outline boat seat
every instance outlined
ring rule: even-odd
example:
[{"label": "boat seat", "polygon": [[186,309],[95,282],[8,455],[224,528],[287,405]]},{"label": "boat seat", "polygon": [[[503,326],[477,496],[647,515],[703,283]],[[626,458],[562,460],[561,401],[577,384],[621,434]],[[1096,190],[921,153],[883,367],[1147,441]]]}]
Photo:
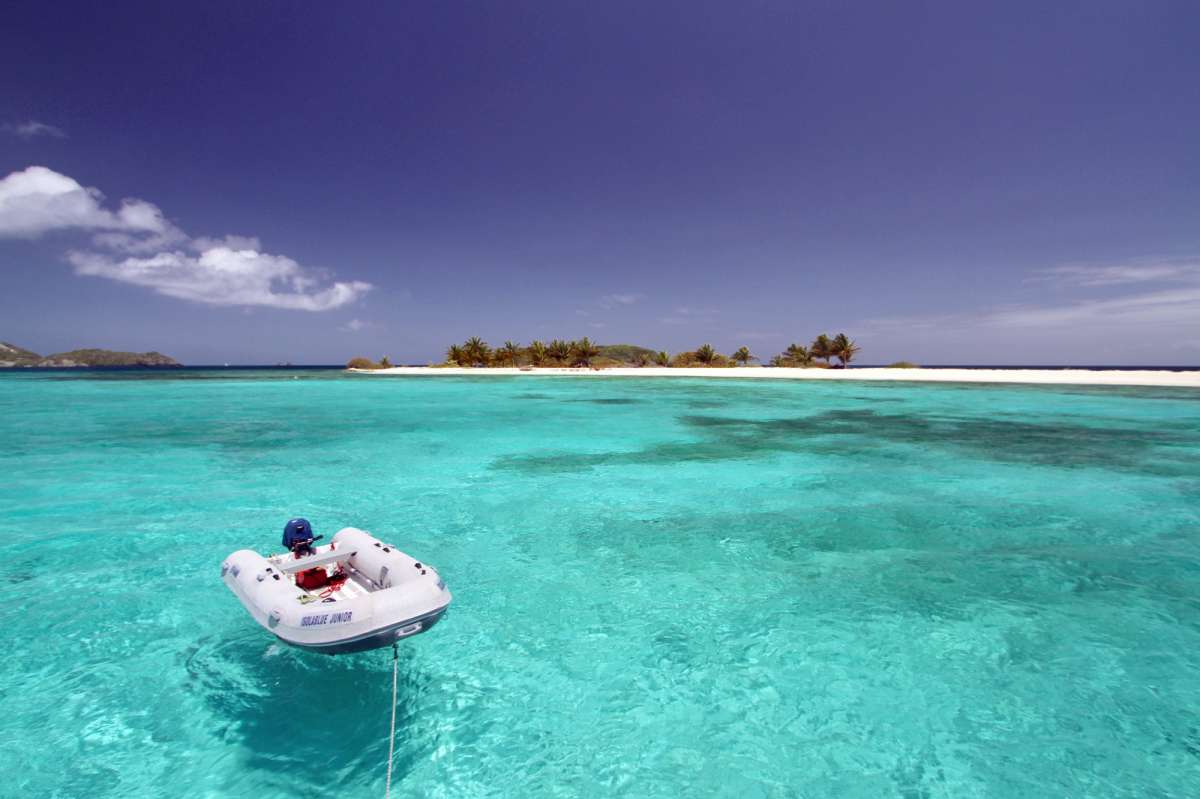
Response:
[{"label": "boat seat", "polygon": [[356,551],[342,550],[333,550],[318,554],[304,557],[299,559],[286,559],[277,565],[280,572],[287,574],[333,563],[346,561],[357,553]]}]

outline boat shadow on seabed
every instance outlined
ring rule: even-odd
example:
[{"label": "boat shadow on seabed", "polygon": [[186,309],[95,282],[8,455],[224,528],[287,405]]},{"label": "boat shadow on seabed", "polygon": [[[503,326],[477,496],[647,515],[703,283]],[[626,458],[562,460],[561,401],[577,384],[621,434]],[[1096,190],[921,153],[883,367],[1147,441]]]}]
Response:
[{"label": "boat shadow on seabed", "polygon": [[[212,734],[243,748],[246,766],[275,774],[286,773],[291,783],[360,788],[364,774],[382,774],[388,754],[388,724],[390,719],[392,650],[388,649],[330,658],[295,650],[278,641],[266,643],[258,630],[232,636],[203,638],[183,656],[190,684],[224,726]],[[401,646],[399,659],[394,776],[400,779],[433,751],[436,735],[418,734],[420,699],[428,693],[432,678],[418,666],[413,652]]]}]

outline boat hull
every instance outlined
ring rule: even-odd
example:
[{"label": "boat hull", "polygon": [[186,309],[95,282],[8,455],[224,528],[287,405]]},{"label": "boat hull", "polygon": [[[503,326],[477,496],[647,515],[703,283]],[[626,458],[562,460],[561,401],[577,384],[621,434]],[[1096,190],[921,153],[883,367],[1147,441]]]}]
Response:
[{"label": "boat hull", "polygon": [[280,641],[302,650],[329,655],[355,653],[389,646],[398,641],[409,638],[429,630],[443,617],[448,607],[447,605],[433,612],[417,618],[401,622],[348,639],[324,643],[310,643],[296,641],[277,635]]}]

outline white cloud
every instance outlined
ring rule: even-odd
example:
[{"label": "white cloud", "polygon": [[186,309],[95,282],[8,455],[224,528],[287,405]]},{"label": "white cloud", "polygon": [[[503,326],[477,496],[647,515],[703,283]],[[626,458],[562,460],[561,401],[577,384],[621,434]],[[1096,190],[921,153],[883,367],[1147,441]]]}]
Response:
[{"label": "white cloud", "polygon": [[1116,264],[1069,264],[1037,272],[1035,282],[1048,281],[1060,287],[1080,289],[1098,289],[1138,285],[1143,290],[1123,295],[1081,299],[1052,305],[995,309],[983,314],[980,321],[985,325],[1042,327],[1068,325],[1095,325],[1101,327],[1187,323],[1200,324],[1200,257],[1179,257],[1175,258],[1144,258]]},{"label": "white cloud", "polygon": [[980,324],[994,326],[1046,327],[1089,324],[1108,326],[1137,323],[1165,324],[1192,323],[1200,327],[1200,287],[1148,292],[1101,300],[1089,300],[1059,305],[996,310],[980,315]]},{"label": "white cloud", "polygon": [[634,304],[644,299],[644,295],[639,293],[615,293],[605,295],[599,298],[597,305],[601,308],[606,310],[621,306],[626,306]]},{"label": "white cloud", "polygon": [[719,313],[716,309],[706,308],[698,308],[687,306],[679,306],[674,308],[670,315],[660,318],[660,323],[667,325],[691,325],[698,326],[715,324]]},{"label": "white cloud", "polygon": [[[643,300],[645,295],[638,293],[615,293],[601,296],[595,302],[595,307],[603,311],[609,311],[619,307],[632,305]],[[585,308],[579,308],[574,311],[577,316],[590,318],[594,312]],[[603,323],[592,323],[591,327],[603,327]]]},{"label": "white cloud", "polygon": [[168,226],[162,233],[139,235],[115,232],[96,233],[91,240],[97,247],[129,253],[150,253],[159,252],[177,246],[194,246],[194,242],[190,241],[187,235],[173,226]]},{"label": "white cloud", "polygon": [[3,131],[25,139],[30,139],[40,136],[48,136],[54,138],[66,138],[66,133],[61,128],[29,119],[27,122],[4,124]]},{"label": "white cloud", "polygon": [[338,330],[345,332],[358,332],[366,329],[373,328],[377,326],[374,322],[366,321],[357,318],[353,318],[343,325],[339,326]]},{"label": "white cloud", "polygon": [[1200,281],[1200,258],[1169,258],[1141,259],[1119,264],[1102,265],[1090,264],[1069,264],[1038,271],[1030,282],[1047,282],[1084,287],[1096,287],[1151,282]]},{"label": "white cloud", "polygon": [[227,247],[214,247],[196,255],[180,251],[164,252],[148,257],[132,257],[116,260],[104,254],[74,251],[67,255],[79,274],[104,277],[150,288],[167,296],[214,305],[262,306],[293,310],[326,311],[352,302],[372,288],[364,282],[336,282],[325,288],[317,289],[317,280],[286,256],[271,255],[252,250],[234,250]]},{"label": "white cloud", "polygon": [[1031,283],[1051,282],[1060,289],[1089,290],[1138,285],[1141,291],[1101,297],[1077,297],[1059,302],[983,308],[973,313],[968,312],[907,317],[902,316],[864,320],[863,325],[871,330],[962,330],[974,328],[1090,329],[1105,335],[1120,331],[1131,334],[1135,331],[1183,326],[1200,329],[1200,257],[1171,259],[1143,259],[1115,265],[1070,265],[1036,271]]},{"label": "white cloud", "polygon": [[195,237],[190,242],[191,248],[198,252],[218,247],[224,247],[236,250],[261,250],[262,246],[258,237],[248,236],[228,235],[220,238],[206,237]]},{"label": "white cloud", "polygon": [[157,207],[141,200],[125,199],[115,211],[102,208],[103,195],[98,190],[84,187],[71,178],[41,166],[32,166],[22,171],[15,172],[0,180],[0,238],[7,237],[33,238],[54,230],[81,229],[163,234],[172,228]]},{"label": "white cloud", "polygon": [[166,296],[213,305],[261,306],[295,310],[324,311],[352,303],[373,287],[363,281],[333,282],[322,272],[305,268],[289,257],[262,252],[258,238],[237,236],[191,238],[167,220],[156,206],[142,200],[126,199],[115,211],[103,207],[103,195],[96,189],[84,187],[70,177],[36,166],[0,179],[0,237],[32,238],[53,230],[96,231],[90,250],[73,250],[66,255],[78,274],[102,277],[149,288]]}]

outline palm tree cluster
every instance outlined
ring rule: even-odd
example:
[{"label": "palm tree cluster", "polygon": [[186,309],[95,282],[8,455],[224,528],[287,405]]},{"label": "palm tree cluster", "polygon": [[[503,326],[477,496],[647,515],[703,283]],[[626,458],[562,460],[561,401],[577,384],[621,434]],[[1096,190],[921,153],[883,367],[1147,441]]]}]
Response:
[{"label": "palm tree cluster", "polygon": [[825,334],[819,334],[808,347],[793,342],[784,351],[771,359],[770,364],[777,367],[806,367],[813,366],[817,360],[823,360],[826,367],[831,366],[832,359],[837,358],[840,368],[846,368],[861,349],[842,332],[832,338]]},{"label": "palm tree cluster", "polygon": [[526,364],[537,366],[575,366],[588,367],[600,353],[600,348],[588,338],[568,341],[557,339],[545,342],[535,340],[525,348],[512,341],[505,341],[503,345],[494,349],[478,337],[472,337],[460,345],[451,345],[446,352],[446,365],[479,367],[488,366],[516,366]]}]

